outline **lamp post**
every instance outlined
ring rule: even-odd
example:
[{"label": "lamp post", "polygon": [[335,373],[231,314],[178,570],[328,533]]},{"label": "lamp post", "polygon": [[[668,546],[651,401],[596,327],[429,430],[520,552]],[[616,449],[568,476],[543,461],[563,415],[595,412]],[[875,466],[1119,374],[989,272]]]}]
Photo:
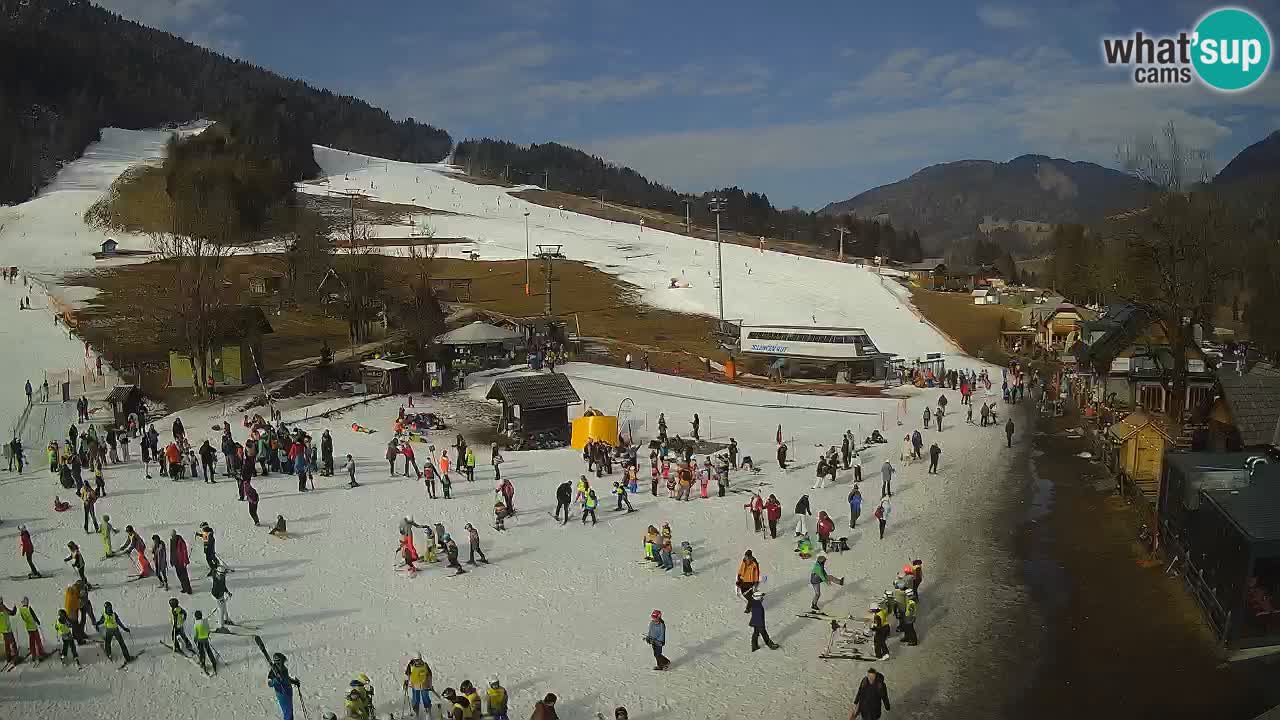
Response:
[{"label": "lamp post", "polygon": [[719,327],[723,332],[724,326],[724,300],[723,277],[721,229],[721,214],[724,209],[725,201],[721,198],[712,198],[709,204],[710,211],[715,214],[716,220],[717,270],[717,279],[719,314]]},{"label": "lamp post", "polygon": [[523,214],[524,215],[526,242],[525,280],[524,287],[526,296],[530,295],[530,262],[529,239],[529,229],[528,220],[530,212],[526,210]]}]

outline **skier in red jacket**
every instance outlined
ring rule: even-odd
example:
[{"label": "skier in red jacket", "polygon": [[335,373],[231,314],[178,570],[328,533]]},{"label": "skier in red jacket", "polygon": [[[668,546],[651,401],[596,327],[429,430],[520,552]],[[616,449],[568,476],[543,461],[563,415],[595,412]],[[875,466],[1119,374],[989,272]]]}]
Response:
[{"label": "skier in red jacket", "polygon": [[183,537],[172,529],[170,539],[169,558],[181,585],[181,593],[192,594],[187,568],[189,564],[189,555],[187,545]]},{"label": "skier in red jacket", "polygon": [[19,526],[20,534],[19,539],[20,549],[20,553],[27,562],[30,569],[29,578],[37,578],[42,576],[34,565],[32,558],[34,550],[30,534],[25,525]]}]

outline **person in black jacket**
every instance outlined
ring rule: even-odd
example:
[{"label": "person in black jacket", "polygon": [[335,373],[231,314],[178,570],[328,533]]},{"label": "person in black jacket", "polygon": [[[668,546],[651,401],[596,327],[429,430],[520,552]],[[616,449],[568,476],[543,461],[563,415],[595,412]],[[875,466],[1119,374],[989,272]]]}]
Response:
[{"label": "person in black jacket", "polygon": [[808,533],[807,524],[807,519],[811,514],[809,496],[804,494],[797,503],[795,507],[795,513],[797,516],[797,524],[795,530],[795,536],[800,537]]},{"label": "person in black jacket", "polygon": [[564,481],[558,487],[556,491],[557,506],[554,516],[557,519],[561,519],[561,510],[563,507],[563,516],[562,525],[567,523],[568,517],[570,513],[570,504],[572,497],[572,486],[569,481]]},{"label": "person in black jacket", "polygon": [[882,712],[891,710],[888,696],[887,685],[882,675],[877,672],[875,668],[871,667],[867,670],[867,675],[861,681],[854,700],[854,705],[851,711],[850,720],[877,720],[882,717]]},{"label": "person in black jacket", "polygon": [[761,599],[755,595],[754,590],[748,589],[743,592],[743,596],[747,603],[747,611],[750,615],[749,626],[753,628],[752,641],[752,652],[759,650],[759,641],[762,637],[769,649],[778,649],[780,646],[772,641],[768,634],[765,623],[765,613]]},{"label": "person in black jacket", "polygon": [[787,447],[785,443],[783,443],[778,446],[777,453],[777,458],[779,466],[783,471],[787,469],[786,463],[787,457]]},{"label": "person in black jacket", "polygon": [[217,482],[213,479],[216,456],[216,451],[206,438],[199,449],[199,456],[202,468],[202,474],[205,483],[212,483]]},{"label": "person in black jacket", "polygon": [[332,437],[328,429],[323,431],[321,439],[322,475],[330,477],[334,475],[334,454]]}]

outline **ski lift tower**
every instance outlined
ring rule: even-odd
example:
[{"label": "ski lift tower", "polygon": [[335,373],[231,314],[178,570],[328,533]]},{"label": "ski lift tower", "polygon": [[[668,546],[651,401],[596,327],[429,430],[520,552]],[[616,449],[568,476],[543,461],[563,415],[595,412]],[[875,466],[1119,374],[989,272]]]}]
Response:
[{"label": "ski lift tower", "polygon": [[710,211],[715,214],[716,220],[717,277],[716,285],[718,292],[719,318],[719,327],[722,332],[725,324],[724,305],[722,251],[722,244],[720,234],[720,217],[725,208],[726,200],[717,197],[710,200],[709,207]]},{"label": "ski lift tower", "polygon": [[562,245],[538,244],[536,257],[542,260],[545,283],[545,305],[544,312],[547,317],[551,317],[553,313],[552,299],[553,259],[565,259],[561,251]]},{"label": "ski lift tower", "polygon": [[350,247],[354,248],[355,244],[356,216],[356,206],[358,201],[367,200],[371,198],[369,194],[356,190],[352,191],[340,191],[331,193],[335,196],[346,198],[349,204],[349,239]]}]

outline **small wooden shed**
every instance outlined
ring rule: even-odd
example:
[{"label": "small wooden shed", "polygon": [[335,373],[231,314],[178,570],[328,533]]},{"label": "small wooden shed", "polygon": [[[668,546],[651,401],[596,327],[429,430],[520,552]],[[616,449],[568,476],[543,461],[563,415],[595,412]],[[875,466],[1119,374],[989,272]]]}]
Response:
[{"label": "small wooden shed", "polygon": [[562,437],[565,442],[570,441],[570,425],[568,417],[568,406],[582,401],[567,377],[557,373],[540,374],[499,378],[486,395],[486,399],[499,401],[503,405],[499,429],[504,429],[511,423],[518,425],[520,432],[527,436],[535,433],[552,432]]},{"label": "small wooden shed", "polygon": [[113,388],[105,399],[106,404],[110,407],[114,426],[119,427],[127,427],[129,414],[136,413],[141,417],[146,409],[143,404],[143,394],[136,385],[118,385]]},{"label": "small wooden shed", "polygon": [[407,364],[381,359],[366,360],[360,364],[360,369],[362,381],[371,393],[388,394],[399,394],[411,392],[409,369]]},{"label": "small wooden shed", "polygon": [[1128,415],[1110,427],[1106,432],[1115,454],[1115,471],[1142,493],[1147,499],[1152,500],[1159,496],[1159,484],[1162,476],[1165,451],[1174,445],[1173,437],[1158,418],[1140,409]]}]

